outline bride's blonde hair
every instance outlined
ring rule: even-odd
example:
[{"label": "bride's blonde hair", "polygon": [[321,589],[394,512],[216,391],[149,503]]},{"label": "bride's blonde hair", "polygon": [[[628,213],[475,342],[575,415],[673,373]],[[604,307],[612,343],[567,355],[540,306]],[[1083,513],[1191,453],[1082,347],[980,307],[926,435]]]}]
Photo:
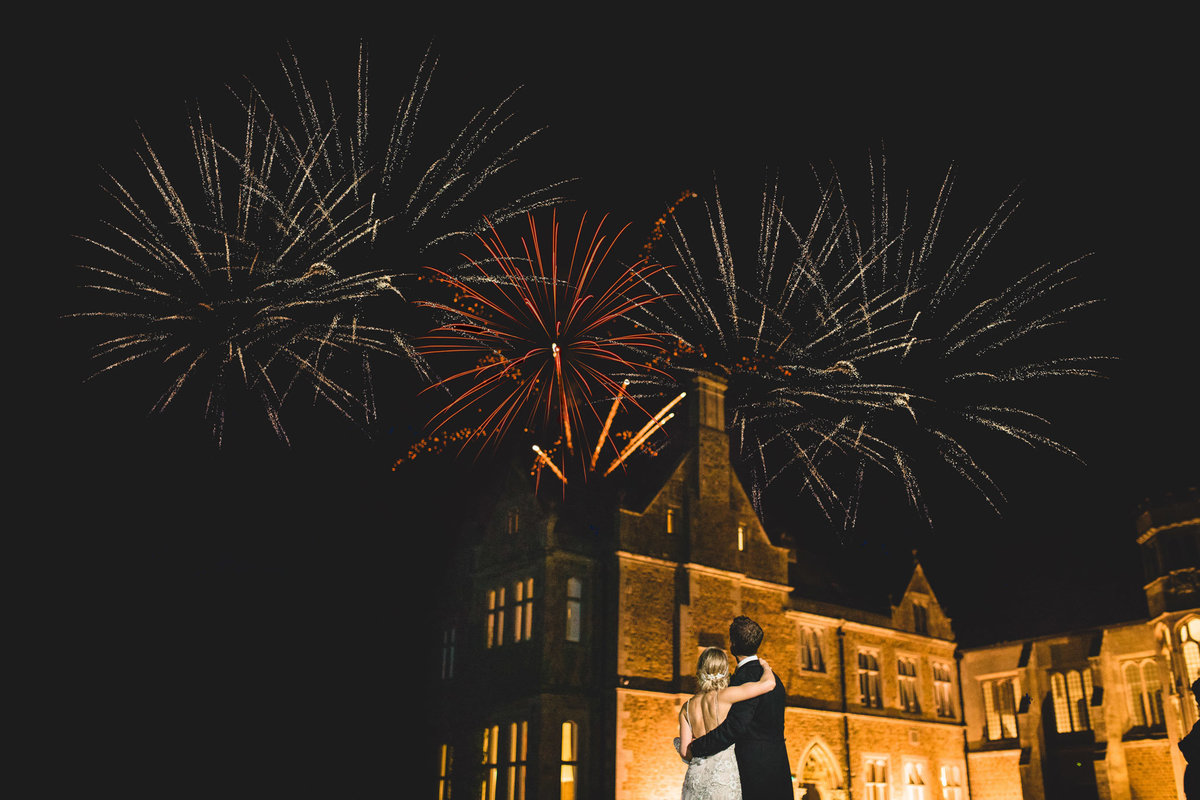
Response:
[{"label": "bride's blonde hair", "polygon": [[700,692],[720,691],[729,685],[729,679],[728,660],[725,652],[721,648],[710,647],[703,651],[698,660],[697,673]]}]

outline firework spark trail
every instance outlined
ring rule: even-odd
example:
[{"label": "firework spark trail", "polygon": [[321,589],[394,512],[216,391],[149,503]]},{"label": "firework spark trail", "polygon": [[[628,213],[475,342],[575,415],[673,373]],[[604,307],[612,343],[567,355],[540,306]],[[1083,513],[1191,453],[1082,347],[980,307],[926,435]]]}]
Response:
[{"label": "firework spark trail", "polygon": [[[414,145],[421,111],[426,108],[436,59],[429,48],[421,59],[411,90],[400,102],[382,153],[376,152],[369,109],[367,51],[360,44],[352,117],[340,114],[331,85],[323,98],[311,90],[295,53],[279,58],[294,120],[290,125],[253,81],[235,95],[241,116],[227,141],[197,105],[188,109],[187,122],[198,180],[191,200],[144,132],[137,157],[150,193],[141,200],[128,181],[107,171],[104,189],[120,212],[117,220],[101,220],[107,236],[78,236],[98,254],[81,267],[92,278],[81,287],[93,293],[92,308],[69,316],[108,324],[91,353],[97,365],[91,377],[133,365],[161,371],[165,386],[151,413],[166,411],[191,385],[204,396],[203,409],[220,446],[230,403],[237,397],[255,398],[279,439],[287,443],[281,406],[300,382],[358,426],[375,419],[373,355],[400,360],[428,380],[427,365],[406,331],[388,323],[387,298],[405,300],[396,281],[416,273],[372,267],[382,259],[370,251],[393,230],[402,231],[406,245],[427,253],[436,243],[477,230],[487,213],[499,221],[562,200],[556,192],[567,180],[517,192],[495,207],[480,194],[537,134],[512,131],[512,94],[493,107],[479,109],[438,154],[410,180],[411,192],[395,197],[417,156]],[[353,389],[348,379],[357,371],[361,389]]]},{"label": "firework spark trail", "polygon": [[729,378],[727,406],[738,458],[747,466],[755,498],[784,474],[799,468],[805,489],[829,518],[849,527],[858,519],[862,493],[878,472],[894,479],[911,507],[931,520],[918,477],[930,469],[930,456],[967,482],[995,509],[1004,495],[967,442],[971,430],[991,430],[1028,445],[1078,457],[1048,433],[1051,421],[1024,408],[1034,396],[1002,401],[989,386],[1019,386],[1050,377],[1101,378],[1104,355],[1038,352],[1036,359],[1023,355],[1019,345],[1070,321],[1098,300],[1071,296],[1081,258],[1058,265],[1044,264],[1017,276],[993,295],[969,300],[972,278],[1019,205],[1014,191],[946,259],[938,255],[955,174],[952,166],[942,179],[923,230],[916,235],[908,193],[898,216],[890,211],[886,156],[868,170],[871,215],[863,232],[855,224],[839,174],[818,179],[819,193],[808,224],[797,226],[786,212],[778,176],[763,183],[755,243],[741,233],[715,185],[700,219],[671,212],[662,226],[680,267],[650,280],[669,299],[645,315],[646,323],[672,332],[683,345],[657,363],[673,371],[716,370]]},{"label": "firework spark trail", "polygon": [[478,261],[466,255],[473,272],[462,276],[431,268],[440,281],[458,294],[457,302],[418,301],[442,316],[444,322],[427,336],[420,349],[424,355],[457,356],[468,364],[429,388],[458,389],[451,401],[431,418],[430,427],[439,428],[475,407],[484,417],[475,428],[482,445],[498,442],[519,419],[531,424],[539,414],[545,427],[554,419],[555,434],[563,438],[568,451],[574,450],[573,430],[585,440],[580,449],[585,460],[592,449],[586,443],[588,428],[602,420],[594,405],[597,400],[626,397],[640,409],[637,399],[627,393],[620,372],[642,377],[651,370],[641,365],[647,353],[664,351],[663,336],[626,324],[627,316],[659,300],[657,294],[638,288],[664,267],[639,261],[610,278],[599,273],[623,229],[610,241],[602,233],[605,217],[585,242],[586,213],[582,217],[565,264],[560,258],[559,225],[556,211],[551,219],[549,248],[545,249],[533,215],[528,216],[529,238],[520,240],[524,257],[513,257],[494,226],[489,237],[477,237],[489,257]]}]

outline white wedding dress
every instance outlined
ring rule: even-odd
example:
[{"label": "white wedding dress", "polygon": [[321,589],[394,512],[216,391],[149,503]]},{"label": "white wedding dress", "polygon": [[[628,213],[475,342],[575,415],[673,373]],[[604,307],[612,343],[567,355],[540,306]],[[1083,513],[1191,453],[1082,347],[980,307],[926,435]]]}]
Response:
[{"label": "white wedding dress", "polygon": [[[711,756],[705,757],[692,757],[683,781],[681,800],[741,800],[742,796],[739,770],[735,756],[736,744],[731,746]],[[681,741],[677,736],[674,740],[675,749],[679,753]]]}]

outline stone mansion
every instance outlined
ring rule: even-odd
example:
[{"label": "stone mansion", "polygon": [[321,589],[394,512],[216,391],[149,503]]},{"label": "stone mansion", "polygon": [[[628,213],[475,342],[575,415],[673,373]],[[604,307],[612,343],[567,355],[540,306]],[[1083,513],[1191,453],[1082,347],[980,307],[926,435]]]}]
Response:
[{"label": "stone mansion", "polygon": [[695,689],[696,656],[707,646],[728,647],[728,621],[746,613],[765,628],[763,650],[788,689],[785,732],[796,798],[831,800],[1030,800],[1084,797],[1105,800],[1182,799],[1183,761],[1176,744],[1198,718],[1188,686],[1200,673],[1200,505],[1193,499],[1142,514],[1136,529],[1146,568],[1148,616],[1140,621],[967,649],[957,647],[953,627],[917,559],[888,607],[854,607],[793,585],[798,551],[769,539],[732,467],[724,419],[724,382],[711,375],[692,381],[674,438],[685,438],[678,453],[661,455],[631,489],[608,491],[602,483],[571,503],[561,502],[518,469],[495,475],[494,485],[473,495],[477,504],[429,610],[440,623],[428,741],[417,759],[421,783],[411,797],[486,800],[667,800],[679,797],[685,766],[672,748],[679,706]]}]

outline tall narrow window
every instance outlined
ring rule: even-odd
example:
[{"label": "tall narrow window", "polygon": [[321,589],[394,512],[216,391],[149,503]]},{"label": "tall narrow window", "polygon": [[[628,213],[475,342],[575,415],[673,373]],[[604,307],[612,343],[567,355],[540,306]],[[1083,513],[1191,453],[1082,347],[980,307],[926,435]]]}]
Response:
[{"label": "tall narrow window", "polygon": [[441,675],[443,680],[453,679],[455,662],[455,650],[456,628],[452,626],[443,630],[443,639],[442,670]]},{"label": "tall narrow window", "polygon": [[745,525],[739,523],[737,526],[737,547],[738,551],[744,551],[745,547]]},{"label": "tall narrow window", "polygon": [[858,656],[859,682],[860,694],[860,704],[867,706],[878,707],[882,706],[880,687],[878,658],[876,654],[868,651],[859,651]]},{"label": "tall narrow window", "polygon": [[905,780],[905,800],[928,800],[926,785],[926,767],[923,762],[913,761],[908,761],[904,764]]},{"label": "tall narrow window", "polygon": [[864,765],[864,784],[866,788],[866,800],[887,800],[888,795],[887,760],[883,758],[868,757]]},{"label": "tall narrow window", "polygon": [[515,535],[519,530],[519,512],[517,508],[513,507],[508,511],[506,528],[508,535]]},{"label": "tall narrow window", "polygon": [[484,729],[482,753],[483,773],[481,783],[480,800],[495,800],[496,791],[498,780],[498,750],[499,726],[495,725]]},{"label": "tall narrow window", "polygon": [[505,621],[505,587],[488,591],[487,647],[502,646]]},{"label": "tall narrow window", "polygon": [[942,765],[940,772],[940,780],[942,787],[942,796],[943,800],[962,800],[962,771],[959,765]]},{"label": "tall narrow window", "polygon": [[453,746],[446,744],[442,744],[440,748],[439,767],[438,794],[438,800],[451,800],[451,790],[450,777],[452,768],[453,756]]},{"label": "tall narrow window", "polygon": [[533,578],[528,578],[517,582],[514,586],[514,641],[522,641],[531,639],[532,624]]},{"label": "tall narrow window", "polygon": [[920,712],[920,706],[917,691],[918,680],[917,675],[917,659],[910,657],[901,657],[897,658],[900,706],[906,711],[916,713]]},{"label": "tall narrow window", "polygon": [[925,635],[928,634],[928,609],[923,603],[913,602],[914,628],[916,633]]},{"label": "tall narrow window", "polygon": [[1141,662],[1128,662],[1123,666],[1128,698],[1128,708],[1132,725],[1136,727],[1144,727],[1161,728],[1164,724],[1162,690],[1154,660],[1147,659]]},{"label": "tall narrow window", "polygon": [[934,685],[936,713],[938,717],[954,717],[952,686],[952,673],[949,665],[942,663],[934,663],[932,667]]},{"label": "tall narrow window", "polygon": [[581,642],[581,630],[582,582],[576,578],[569,578],[567,582],[566,627],[566,640],[572,642]]},{"label": "tall narrow window", "polygon": [[986,738],[992,741],[1017,738],[1018,734],[1016,723],[1015,690],[1014,681],[1011,677],[1003,679],[984,681],[982,685],[986,725]]},{"label": "tall narrow window", "polygon": [[671,534],[675,533],[677,522],[677,515],[678,511],[673,507],[668,507],[666,510],[666,516],[665,520],[666,528],[666,533]]},{"label": "tall narrow window", "polygon": [[578,727],[575,722],[567,721],[562,723],[561,736],[560,793],[561,800],[575,800],[578,777]]},{"label": "tall narrow window", "polygon": [[511,722],[509,737],[508,793],[507,800],[525,800],[526,767],[527,763],[528,741],[528,721]]},{"label": "tall narrow window", "polygon": [[1190,686],[1200,675],[1200,619],[1192,618],[1178,629],[1178,633],[1185,671],[1185,685]]},{"label": "tall narrow window", "polygon": [[1050,675],[1055,714],[1056,730],[1061,733],[1089,730],[1088,705],[1092,692],[1091,676],[1090,669],[1084,669],[1081,676],[1081,671],[1071,670],[1065,673],[1055,672]]},{"label": "tall narrow window", "polygon": [[801,666],[804,670],[821,672],[825,671],[821,641],[820,630],[809,627],[801,627],[801,646],[800,650],[801,660]]}]

